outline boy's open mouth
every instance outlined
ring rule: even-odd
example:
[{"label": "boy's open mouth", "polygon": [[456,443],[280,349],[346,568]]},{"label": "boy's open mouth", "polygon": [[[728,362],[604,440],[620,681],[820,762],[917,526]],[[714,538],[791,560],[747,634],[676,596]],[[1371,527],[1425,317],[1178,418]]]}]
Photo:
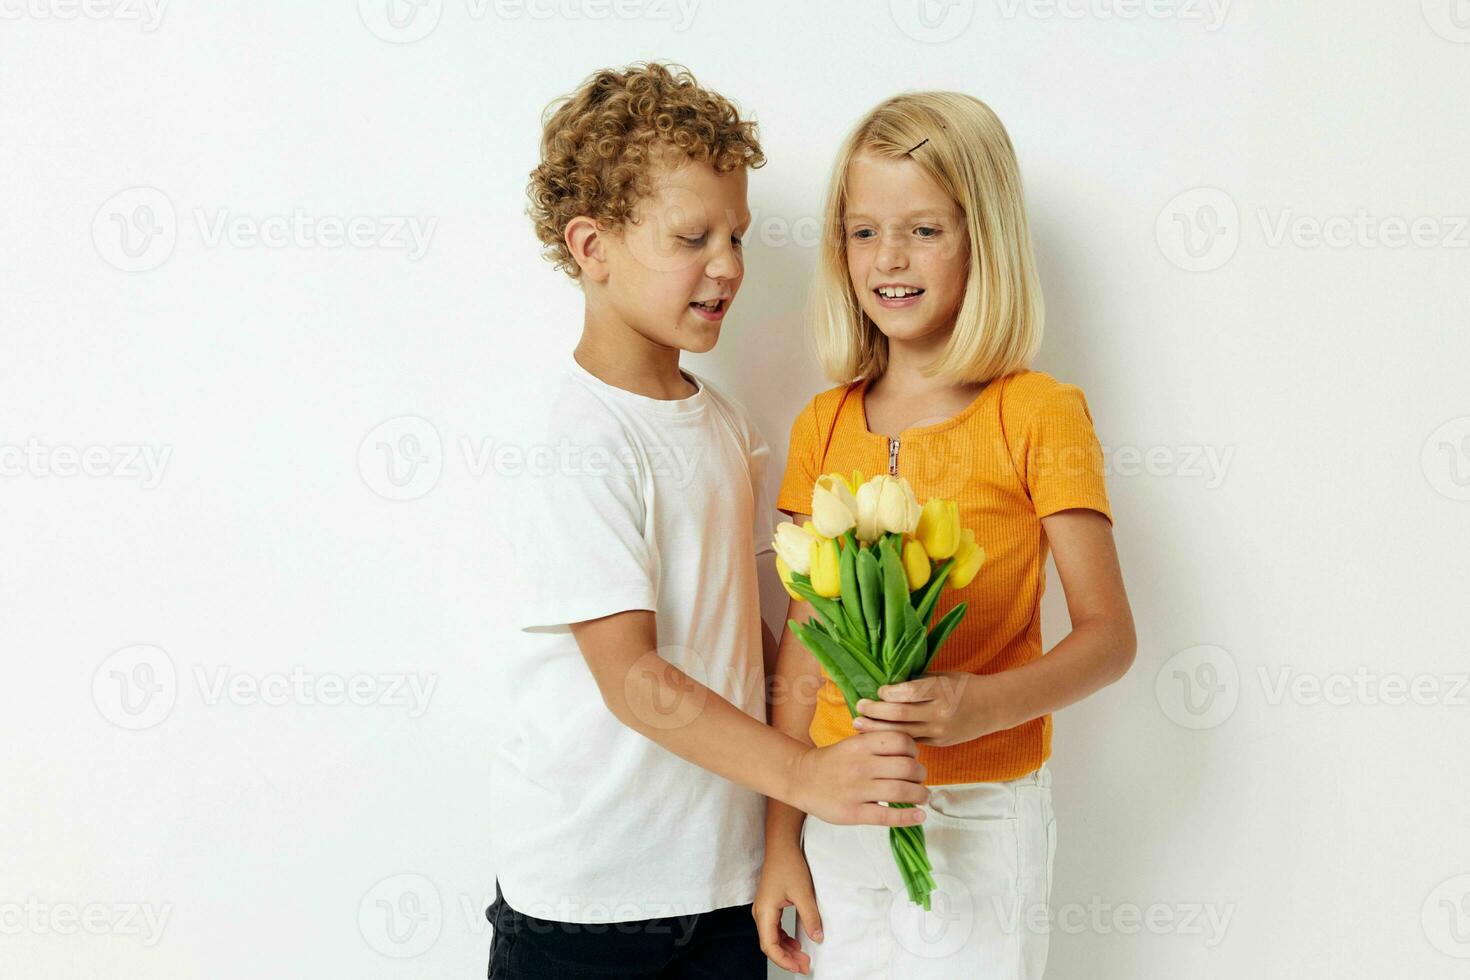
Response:
[{"label": "boy's open mouth", "polygon": [[718,319],[722,317],[726,308],[727,301],[723,299],[712,299],[714,300],[692,302],[688,304],[697,314],[708,319]]}]

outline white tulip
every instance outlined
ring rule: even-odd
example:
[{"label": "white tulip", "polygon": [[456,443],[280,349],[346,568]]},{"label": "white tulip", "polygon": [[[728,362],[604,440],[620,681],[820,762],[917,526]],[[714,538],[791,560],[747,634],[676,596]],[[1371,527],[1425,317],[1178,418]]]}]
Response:
[{"label": "white tulip", "polygon": [[810,566],[812,546],[816,539],[808,530],[791,522],[783,522],[778,525],[773,543],[775,550],[792,572],[805,575],[810,574]]}]

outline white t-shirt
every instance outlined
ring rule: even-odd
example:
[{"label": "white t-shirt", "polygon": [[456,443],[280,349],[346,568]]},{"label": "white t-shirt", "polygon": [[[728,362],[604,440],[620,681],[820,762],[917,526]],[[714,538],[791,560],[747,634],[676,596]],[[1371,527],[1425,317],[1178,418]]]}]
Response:
[{"label": "white t-shirt", "polygon": [[[771,550],[771,509],[764,482],[770,449],[739,405],[687,371],[698,392],[679,401],[649,398],[609,385],[570,359],[566,370],[551,381],[530,432],[526,471],[512,479],[502,529],[514,548],[515,632],[497,654],[493,677],[500,700],[494,763],[493,865],[507,904],[525,914],[554,921],[604,923],[693,914],[753,901],[763,855],[763,797],[675,755],[612,716],[567,624],[630,610],[655,610],[660,656],[759,721],[765,722],[764,677],[755,554]],[[687,694],[654,709],[648,723],[665,727],[685,723],[700,710],[696,695]],[[650,683],[636,674],[628,684]]]}]

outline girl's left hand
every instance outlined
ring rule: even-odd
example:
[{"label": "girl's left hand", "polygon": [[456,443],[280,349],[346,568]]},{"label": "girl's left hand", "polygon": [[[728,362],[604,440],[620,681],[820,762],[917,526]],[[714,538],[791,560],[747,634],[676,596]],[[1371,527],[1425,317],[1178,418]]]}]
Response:
[{"label": "girl's left hand", "polygon": [[920,745],[947,746],[974,739],[998,729],[995,713],[988,700],[988,676],[961,672],[931,673],[903,683],[878,688],[879,701],[863,699],[857,703],[859,714],[853,719],[854,728],[860,732],[891,730],[907,733]]}]

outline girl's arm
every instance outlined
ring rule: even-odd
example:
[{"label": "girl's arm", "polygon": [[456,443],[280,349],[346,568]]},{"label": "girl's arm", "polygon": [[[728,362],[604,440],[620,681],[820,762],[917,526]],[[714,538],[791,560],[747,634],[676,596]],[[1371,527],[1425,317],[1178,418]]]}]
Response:
[{"label": "girl's arm", "polygon": [[880,701],[861,701],[855,727],[862,732],[889,730],[907,732],[920,744],[950,745],[1009,728],[1073,704],[1121,678],[1133,663],[1136,651],[1136,636],[1109,521],[1100,512],[1076,507],[1041,518],[1065,594],[1072,625],[1071,633],[1043,656],[1023,666],[996,674],[942,673],[879,689]]}]

